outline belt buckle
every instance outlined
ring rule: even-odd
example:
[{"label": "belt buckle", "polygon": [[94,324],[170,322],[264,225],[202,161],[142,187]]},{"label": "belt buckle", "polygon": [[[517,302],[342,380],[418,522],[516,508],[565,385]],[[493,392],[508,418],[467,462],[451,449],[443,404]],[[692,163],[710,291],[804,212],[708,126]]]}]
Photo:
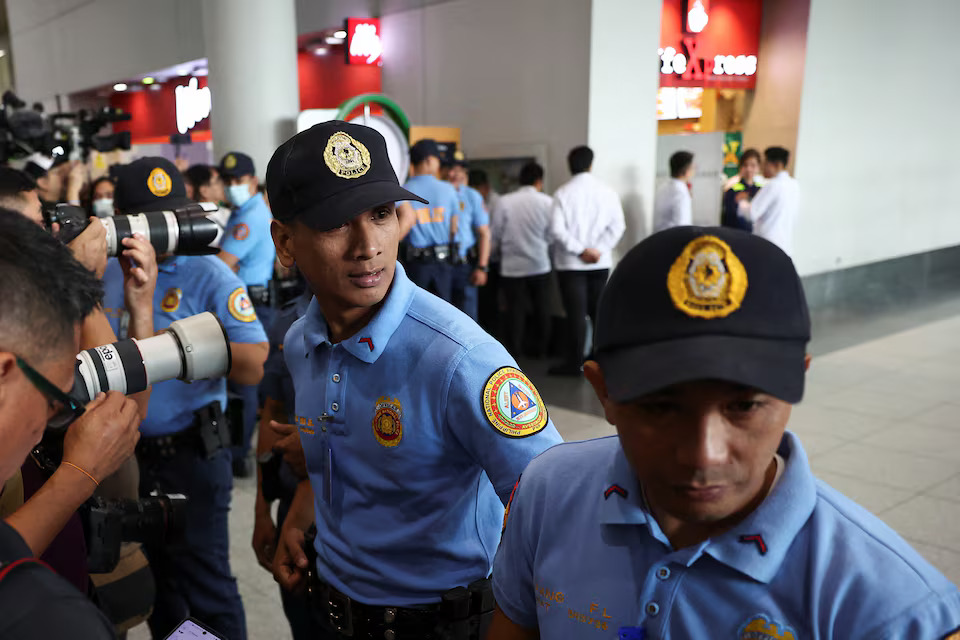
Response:
[{"label": "belt buckle", "polygon": [[338,633],[349,638],[353,636],[354,629],[352,613],[352,600],[347,596],[331,588],[328,595],[328,618],[331,625]]}]

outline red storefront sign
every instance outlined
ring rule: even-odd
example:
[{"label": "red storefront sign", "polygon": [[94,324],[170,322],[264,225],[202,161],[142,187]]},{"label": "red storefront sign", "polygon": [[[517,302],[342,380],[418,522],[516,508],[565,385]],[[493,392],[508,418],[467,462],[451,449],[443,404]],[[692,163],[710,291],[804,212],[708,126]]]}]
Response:
[{"label": "red storefront sign", "polygon": [[761,20],[761,0],[663,0],[660,47],[658,53],[660,72],[660,85],[666,87],[693,87],[751,89],[755,87]]},{"label": "red storefront sign", "polygon": [[347,39],[346,56],[348,64],[373,65],[382,65],[382,44],[380,34],[380,20],[376,18],[348,18],[347,23]]}]

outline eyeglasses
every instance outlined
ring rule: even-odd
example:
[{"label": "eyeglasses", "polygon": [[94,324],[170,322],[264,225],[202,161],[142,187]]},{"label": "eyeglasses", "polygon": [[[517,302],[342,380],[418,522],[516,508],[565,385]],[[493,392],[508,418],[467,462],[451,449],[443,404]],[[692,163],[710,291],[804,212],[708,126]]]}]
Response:
[{"label": "eyeglasses", "polygon": [[24,361],[21,357],[17,356],[16,363],[30,381],[47,399],[54,411],[54,415],[47,421],[47,428],[57,430],[65,428],[86,412],[84,406],[78,401],[63,391]]}]

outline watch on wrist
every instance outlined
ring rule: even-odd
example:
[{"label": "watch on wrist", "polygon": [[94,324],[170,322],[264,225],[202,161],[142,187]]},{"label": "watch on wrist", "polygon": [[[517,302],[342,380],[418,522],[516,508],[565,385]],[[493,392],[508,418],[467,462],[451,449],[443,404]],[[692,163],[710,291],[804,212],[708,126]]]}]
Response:
[{"label": "watch on wrist", "polygon": [[489,267],[487,266],[481,266],[477,265],[474,269],[479,270],[485,273],[489,273]]}]

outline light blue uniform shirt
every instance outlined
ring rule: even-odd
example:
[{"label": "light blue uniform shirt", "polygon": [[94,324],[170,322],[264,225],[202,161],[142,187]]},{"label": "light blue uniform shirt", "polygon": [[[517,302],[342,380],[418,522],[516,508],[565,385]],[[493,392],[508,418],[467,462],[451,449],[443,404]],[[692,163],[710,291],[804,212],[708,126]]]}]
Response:
[{"label": "light blue uniform shirt", "polygon": [[960,592],[900,537],[869,512],[813,477],[799,439],[787,432],[778,451],[787,463],[781,479],[760,506],[734,529],[693,547],[674,551],[645,505],[637,480],[615,437],[562,445],[535,459],[524,473],[512,501],[503,539],[495,561],[494,591],[498,605],[511,620],[525,628],[539,627],[540,637],[552,640],[600,638],[616,639],[621,627],[643,627],[647,639],[872,640],[940,639],[960,627]]},{"label": "light blue uniform shirt", "polygon": [[422,175],[409,178],[403,187],[428,201],[428,205],[415,201],[410,202],[416,212],[416,223],[404,241],[416,248],[422,248],[450,244],[451,219],[459,212],[459,200],[453,186],[430,175]]},{"label": "light blue uniform shirt", "polygon": [[[316,544],[319,577],[352,598],[366,604],[405,606],[438,602],[443,592],[489,575],[501,531],[504,507],[517,478],[532,458],[561,440],[532,384],[524,383],[515,363],[504,348],[459,310],[413,284],[398,263],[394,282],[383,306],[359,334],[333,345],[316,298],[286,334],[283,352],[295,386],[297,422],[315,497]],[[514,415],[510,402],[524,411],[516,415],[516,423],[543,425],[542,431],[512,438],[494,427],[488,412],[502,422]],[[491,393],[504,409],[488,406],[484,399],[487,387],[500,390]]]},{"label": "light blue uniform shirt", "polygon": [[262,195],[257,193],[242,206],[231,213],[220,248],[238,258],[237,274],[245,285],[266,286],[272,278],[276,253],[270,230],[272,215]]},{"label": "light blue uniform shirt", "polygon": [[459,218],[456,239],[458,243],[461,257],[466,256],[468,250],[476,244],[475,228],[480,226],[489,225],[489,215],[485,208],[482,195],[472,187],[466,186],[456,187],[459,203]]},{"label": "light blue uniform shirt", "polygon": [[[226,330],[230,343],[266,343],[267,338],[241,281],[224,262],[214,256],[179,256],[160,263],[154,303],[154,327],[157,331],[167,328],[173,321],[208,311],[217,315]],[[157,437],[182,431],[193,423],[195,411],[217,400],[225,411],[226,405],[226,377],[209,380],[200,380],[189,383],[178,380],[170,380],[153,385],[146,418],[140,425],[141,434],[146,437]],[[117,337],[126,337],[125,327],[121,327],[124,306],[123,277],[119,262],[111,260],[104,275],[104,307],[110,309],[108,317]]]}]

